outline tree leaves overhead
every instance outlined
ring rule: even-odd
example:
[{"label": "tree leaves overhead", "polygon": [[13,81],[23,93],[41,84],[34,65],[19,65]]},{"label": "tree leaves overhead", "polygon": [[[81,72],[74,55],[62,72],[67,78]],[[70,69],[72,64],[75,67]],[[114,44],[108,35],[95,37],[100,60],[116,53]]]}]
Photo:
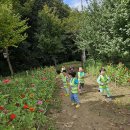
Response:
[{"label": "tree leaves overhead", "polygon": [[82,24],[82,28],[81,28],[79,33],[77,36],[77,44],[81,50],[83,46],[84,47],[86,48],[89,54],[95,58],[99,58],[106,57],[111,60],[115,60],[115,58],[119,60],[121,58],[126,57],[126,53],[128,57],[128,55],[130,51],[130,32],[129,26],[130,26],[129,1],[127,0],[126,1],[122,0],[114,0],[116,1],[110,0],[102,0],[102,3],[97,2],[99,1],[93,0],[90,4],[88,8],[84,11],[85,15],[86,15],[84,19],[83,19],[85,24]]},{"label": "tree leaves overhead", "polygon": [[27,35],[24,33],[27,28],[28,30],[28,26],[26,24],[27,20],[25,20],[21,21],[20,16],[17,14],[15,14],[13,13],[12,4],[2,4],[1,2],[0,7],[0,47],[2,48],[6,48],[12,46],[14,46],[22,41],[26,39]]}]

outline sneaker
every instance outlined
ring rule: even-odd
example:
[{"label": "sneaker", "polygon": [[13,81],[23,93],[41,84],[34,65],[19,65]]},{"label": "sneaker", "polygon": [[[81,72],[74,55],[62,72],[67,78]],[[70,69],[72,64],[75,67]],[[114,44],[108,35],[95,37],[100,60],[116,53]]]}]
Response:
[{"label": "sneaker", "polygon": [[69,96],[69,94],[65,94],[65,96]]},{"label": "sneaker", "polygon": [[109,97],[107,96],[108,101],[112,101],[112,97],[111,96]]},{"label": "sneaker", "polygon": [[78,104],[77,103],[76,108],[79,108],[80,106],[80,104]]},{"label": "sneaker", "polygon": [[76,104],[74,103],[70,104],[73,106]]}]

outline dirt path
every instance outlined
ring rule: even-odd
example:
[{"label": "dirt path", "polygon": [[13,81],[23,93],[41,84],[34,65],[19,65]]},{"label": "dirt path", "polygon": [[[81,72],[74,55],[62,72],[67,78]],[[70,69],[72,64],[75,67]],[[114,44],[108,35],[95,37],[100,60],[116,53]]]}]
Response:
[{"label": "dirt path", "polygon": [[[68,97],[62,97],[62,111],[55,116],[56,124],[58,130],[130,130],[130,112],[127,107],[127,109],[122,105],[118,106],[118,103],[122,102],[120,101],[125,101],[126,99],[130,99],[129,94],[130,93],[130,89],[126,88],[126,90],[122,92],[122,88],[119,88],[117,93],[116,87],[114,87],[110,88],[114,96],[114,99],[110,102],[107,101],[104,96],[101,96],[99,92],[97,90],[97,86],[95,79],[91,78],[91,77],[86,79],[86,83],[85,87],[87,91],[87,92],[80,96],[81,107],[79,109],[75,109],[74,106],[71,106],[70,98]],[[129,101],[126,102],[130,102],[130,100]],[[117,94],[118,92],[118,96]]]}]

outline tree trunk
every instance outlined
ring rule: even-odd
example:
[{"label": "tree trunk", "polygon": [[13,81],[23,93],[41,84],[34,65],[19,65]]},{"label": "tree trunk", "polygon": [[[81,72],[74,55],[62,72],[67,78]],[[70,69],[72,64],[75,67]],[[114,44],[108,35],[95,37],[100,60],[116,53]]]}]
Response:
[{"label": "tree trunk", "polygon": [[[85,47],[82,51],[82,64],[83,68],[86,67],[84,66],[86,61],[86,58]],[[82,12],[84,10],[83,1],[84,0],[81,0],[81,6]],[[86,1],[87,3],[87,0]]]},{"label": "tree trunk", "polygon": [[83,49],[82,52],[82,66],[84,67],[86,60],[86,56],[85,49]]},{"label": "tree trunk", "polygon": [[55,56],[52,57],[52,58],[54,62],[55,67],[57,67],[57,61]]},{"label": "tree trunk", "polygon": [[5,50],[7,54],[7,60],[10,71],[12,76],[14,75],[13,69],[10,61],[8,50],[8,48],[5,49]]}]

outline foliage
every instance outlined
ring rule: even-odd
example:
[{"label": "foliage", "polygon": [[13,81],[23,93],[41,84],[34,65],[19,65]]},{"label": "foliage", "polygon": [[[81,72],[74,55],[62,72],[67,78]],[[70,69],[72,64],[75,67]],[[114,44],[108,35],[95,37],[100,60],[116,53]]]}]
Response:
[{"label": "foliage", "polygon": [[86,70],[90,75],[98,77],[99,73],[99,69],[100,71],[101,67],[104,67],[105,68],[107,73],[111,80],[112,81],[117,85],[117,84],[120,85],[128,86],[130,83],[130,70],[122,63],[121,62],[117,65],[111,64],[113,63],[105,64],[104,64],[100,61],[95,61],[92,59],[88,59],[90,60],[87,60]]},{"label": "foliage", "polygon": [[[10,58],[11,61],[15,72],[24,70],[28,69],[33,66],[34,67],[46,65],[51,65],[57,62],[60,63],[65,61],[76,60],[80,59],[80,54],[77,53],[77,48],[74,42],[75,37],[72,32],[68,30],[74,30],[70,28],[72,27],[67,26],[67,21],[70,26],[70,22],[65,19],[71,16],[71,8],[65,4],[60,0],[7,0],[0,0],[0,1],[4,6],[9,5],[11,5],[10,9],[11,9],[13,15],[10,15],[10,17],[14,15],[20,19],[22,19],[31,28],[29,28],[24,32],[26,33],[25,37],[28,36],[26,40],[24,40],[21,44],[17,44],[17,48],[9,48]],[[6,66],[6,64],[0,49],[0,61],[3,65],[4,66]],[[5,71],[9,71],[6,67],[4,70],[2,66],[0,68],[0,72],[5,74]],[[66,20],[66,24],[65,28],[63,22],[64,24]],[[12,32],[11,35],[15,34],[15,32]],[[2,16],[4,19],[4,14]],[[72,26],[73,22],[71,22]],[[8,39],[5,40],[8,41]],[[46,10],[45,8],[46,5]],[[72,18],[71,21],[73,20]]]},{"label": "foliage", "polygon": [[0,7],[0,31],[1,29],[0,36],[0,48],[6,48],[10,46],[14,46],[22,41],[26,39],[26,37],[27,37],[25,33],[24,34],[25,30],[29,27],[26,24],[26,20],[21,21],[20,16],[18,14],[14,14],[12,7],[12,5],[10,4],[2,4],[1,2]]},{"label": "foliage", "polygon": [[130,48],[129,43],[130,42],[129,35],[130,37],[129,28],[129,21],[130,17],[129,12],[129,1],[125,1],[121,0],[116,1],[108,0],[103,0],[100,4],[97,0],[93,0],[85,11],[85,18],[83,19],[84,23],[77,36],[77,45],[78,45],[80,49],[82,46],[86,48],[88,52],[89,55],[96,59],[96,58],[100,58],[104,60],[110,60],[114,62],[121,60],[123,58],[127,59],[130,56],[129,53]]},{"label": "foliage", "polygon": [[39,18],[38,23],[39,26],[38,29],[36,36],[38,40],[38,48],[39,48],[45,53],[49,54],[54,55],[59,52],[61,52],[63,47],[62,48],[61,40],[61,36],[62,28],[61,21],[53,10],[46,5],[42,8],[44,9],[40,11],[38,17]]},{"label": "foliage", "polygon": [[47,122],[47,119],[45,114],[48,109],[48,105],[52,103],[53,101],[52,94],[53,96],[54,91],[56,88],[56,84],[55,80],[56,74],[55,69],[52,67],[48,68],[44,68],[46,69],[41,68],[35,69],[31,71],[27,71],[26,74],[18,74],[14,76],[16,77],[3,79],[0,84],[1,85],[0,94],[1,92],[0,103],[1,101],[0,110],[0,123],[1,121],[0,129],[10,129],[8,130],[14,129],[21,130],[26,129],[30,130],[34,128],[36,128],[43,125]]}]

